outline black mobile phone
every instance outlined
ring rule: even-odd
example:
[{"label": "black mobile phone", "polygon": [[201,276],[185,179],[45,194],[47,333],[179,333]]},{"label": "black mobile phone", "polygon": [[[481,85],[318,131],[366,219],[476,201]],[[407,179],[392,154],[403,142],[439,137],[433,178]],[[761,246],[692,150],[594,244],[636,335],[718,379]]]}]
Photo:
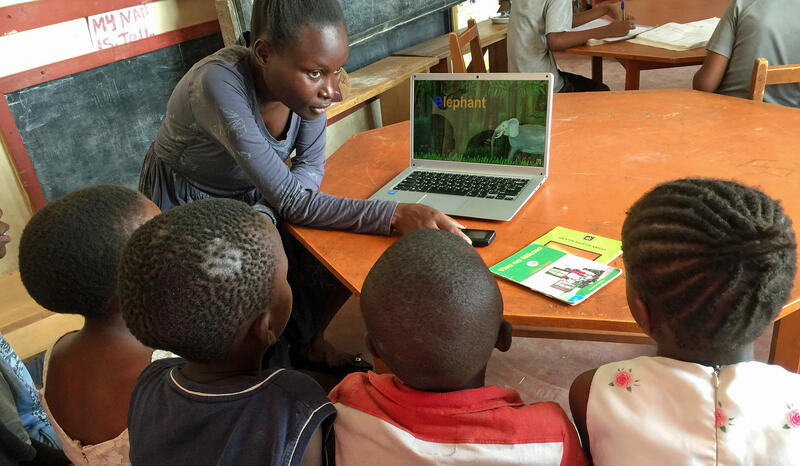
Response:
[{"label": "black mobile phone", "polygon": [[471,229],[465,228],[461,230],[472,240],[473,247],[483,247],[487,246],[491,243],[495,236],[495,230],[489,230]]}]

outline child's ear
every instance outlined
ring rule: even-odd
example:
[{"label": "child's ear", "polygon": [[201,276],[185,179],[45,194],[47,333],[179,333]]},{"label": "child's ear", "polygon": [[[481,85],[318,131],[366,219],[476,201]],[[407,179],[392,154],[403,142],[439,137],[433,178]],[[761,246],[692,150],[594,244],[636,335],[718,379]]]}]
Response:
[{"label": "child's ear", "polygon": [[504,319],[502,319],[498,334],[497,340],[495,346],[495,348],[502,352],[505,352],[509,350],[511,345],[512,339],[512,326],[509,322]]},{"label": "child's ear", "polygon": [[277,342],[278,336],[271,326],[270,314],[266,312],[261,314],[256,317],[251,326],[251,333],[257,337],[266,347],[270,347]]}]

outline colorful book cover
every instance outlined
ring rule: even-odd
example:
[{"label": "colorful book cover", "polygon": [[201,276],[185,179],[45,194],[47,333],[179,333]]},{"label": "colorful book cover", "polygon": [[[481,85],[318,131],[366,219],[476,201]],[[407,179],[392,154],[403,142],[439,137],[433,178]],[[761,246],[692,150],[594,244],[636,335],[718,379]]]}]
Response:
[{"label": "colorful book cover", "polygon": [[535,243],[532,243],[521,250],[490,268],[494,274],[571,305],[575,305],[581,302],[622,273],[621,269],[605,265]]},{"label": "colorful book cover", "polygon": [[548,247],[604,264],[608,264],[622,253],[622,246],[621,241],[557,226],[542,236],[534,240],[534,242]]}]

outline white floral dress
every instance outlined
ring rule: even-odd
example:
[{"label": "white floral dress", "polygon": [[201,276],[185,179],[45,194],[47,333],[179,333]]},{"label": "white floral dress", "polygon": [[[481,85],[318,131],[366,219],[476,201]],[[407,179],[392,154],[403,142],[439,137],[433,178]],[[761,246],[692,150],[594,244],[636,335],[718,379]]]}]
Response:
[{"label": "white floral dress", "polygon": [[791,373],[780,367],[756,362],[745,362],[716,368],[662,357],[640,357],[635,359],[607,364],[597,370],[592,381],[587,410],[587,426],[592,456],[596,465],[783,465],[800,464],[800,374]]}]

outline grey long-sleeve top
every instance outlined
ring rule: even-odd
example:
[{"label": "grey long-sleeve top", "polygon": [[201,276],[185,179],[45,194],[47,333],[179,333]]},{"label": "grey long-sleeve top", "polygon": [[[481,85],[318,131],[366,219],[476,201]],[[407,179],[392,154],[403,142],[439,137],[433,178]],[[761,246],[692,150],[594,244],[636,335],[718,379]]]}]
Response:
[{"label": "grey long-sleeve top", "polygon": [[[287,137],[279,142],[267,131],[259,111],[250,64],[249,50],[238,45],[223,49],[197,63],[180,81],[169,99],[166,115],[155,141],[150,148],[142,168],[139,189],[164,210],[194,200],[209,197],[232,197],[255,205],[258,209],[274,218],[274,211],[287,222],[321,228],[349,230],[364,233],[389,234],[391,218],[396,207],[395,202],[346,199],[317,192],[324,172],[326,120],[324,116],[312,121],[304,120],[292,112]],[[285,161],[294,148],[296,153],[290,170]]]}]

